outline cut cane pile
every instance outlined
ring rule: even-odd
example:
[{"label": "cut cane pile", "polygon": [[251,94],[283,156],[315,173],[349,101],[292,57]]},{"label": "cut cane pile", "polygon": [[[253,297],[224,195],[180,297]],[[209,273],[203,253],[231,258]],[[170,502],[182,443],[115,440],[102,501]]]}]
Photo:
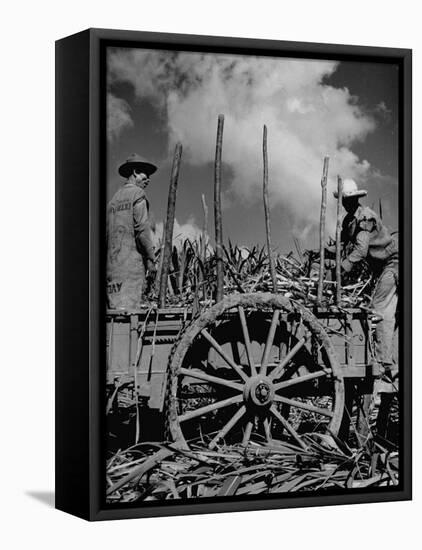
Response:
[{"label": "cut cane pile", "polygon": [[378,443],[365,444],[356,449],[352,449],[331,435],[313,433],[302,436],[307,450],[284,442],[274,441],[270,444],[249,444],[247,448],[239,446],[222,446],[212,452],[204,446],[192,445],[188,451],[171,444],[142,443],[115,454],[107,463],[107,502],[114,503],[217,497],[292,493],[301,492],[321,492],[380,487],[392,487],[398,485],[399,479],[398,453],[387,449]]},{"label": "cut cane pile", "polygon": [[[188,306],[193,304],[197,310],[212,305],[216,286],[216,257],[210,247],[200,239],[193,241],[186,239],[181,247],[173,247],[167,291],[167,305],[172,306]],[[223,246],[224,280],[224,293],[229,294],[234,292],[249,293],[274,291],[270,274],[268,254],[266,248],[255,246],[251,248],[240,247],[229,242],[228,246]],[[298,250],[296,257],[291,251],[288,255],[274,254],[277,283],[276,292],[292,298],[306,305],[315,304],[317,297],[318,277],[318,254],[311,250],[303,251]],[[362,264],[348,276],[342,287],[342,308],[359,307],[366,309],[370,304],[371,279],[367,265]],[[334,306],[336,290],[334,268],[326,268],[324,276],[322,305],[327,307]],[[157,303],[156,288],[152,288],[145,297],[151,306]],[[159,265],[159,251],[156,261]]]}]

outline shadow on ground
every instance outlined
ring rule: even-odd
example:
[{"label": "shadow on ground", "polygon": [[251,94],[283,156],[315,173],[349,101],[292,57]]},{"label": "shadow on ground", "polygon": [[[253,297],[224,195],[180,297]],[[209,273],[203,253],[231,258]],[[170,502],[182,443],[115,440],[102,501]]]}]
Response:
[{"label": "shadow on ground", "polygon": [[55,502],[55,493],[52,491],[27,491],[25,494],[30,497],[36,500],[49,507],[54,508]]}]

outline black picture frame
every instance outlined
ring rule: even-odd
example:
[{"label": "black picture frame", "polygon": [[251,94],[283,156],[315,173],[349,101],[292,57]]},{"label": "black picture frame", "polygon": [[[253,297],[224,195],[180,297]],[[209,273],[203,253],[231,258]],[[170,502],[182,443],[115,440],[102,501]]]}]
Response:
[{"label": "black picture frame", "polygon": [[[412,50],[386,48],[203,36],[97,29],[89,29],[56,42],[56,508],[88,520],[100,520],[193,514],[405,500],[411,499],[412,474],[411,447],[411,325],[412,303],[411,259],[412,237],[411,233],[412,99]],[[209,502],[165,504],[152,502],[141,506],[109,507],[104,504],[104,466],[102,458],[102,443],[103,371],[104,305],[102,301],[104,248],[103,244],[105,176],[104,159],[105,152],[104,89],[105,84],[104,49],[111,45],[147,47],[179,50],[329,59],[398,64],[399,69],[400,91],[399,164],[400,260],[400,332],[402,448],[400,486],[383,491],[355,490],[346,494],[306,495],[293,494],[282,498],[256,498],[245,500],[226,498]]]}]

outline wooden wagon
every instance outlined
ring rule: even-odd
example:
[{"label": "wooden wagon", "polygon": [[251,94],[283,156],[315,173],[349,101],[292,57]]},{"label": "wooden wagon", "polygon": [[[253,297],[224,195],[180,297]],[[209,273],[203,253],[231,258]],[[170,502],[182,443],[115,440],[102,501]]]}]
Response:
[{"label": "wooden wagon", "polygon": [[[211,307],[195,315],[187,308],[148,309],[129,312],[107,311],[107,365],[108,413],[117,412],[122,403],[136,408],[137,419],[136,438],[167,438],[185,446],[199,442],[212,449],[219,444],[261,442],[288,438],[303,446],[301,435],[308,431],[327,432],[341,436],[347,433],[352,411],[364,411],[377,373],[373,358],[372,328],[370,315],[359,309],[348,309],[307,307],[285,296],[267,293],[239,294],[228,295]],[[364,415],[354,428],[364,435],[367,427],[367,421]]]}]

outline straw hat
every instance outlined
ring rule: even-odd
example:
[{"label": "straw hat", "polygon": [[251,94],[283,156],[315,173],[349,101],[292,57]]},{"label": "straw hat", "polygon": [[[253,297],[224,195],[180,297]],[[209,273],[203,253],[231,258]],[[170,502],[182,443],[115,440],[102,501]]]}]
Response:
[{"label": "straw hat", "polygon": [[[345,179],[343,182],[343,187],[342,194],[343,198],[362,197],[367,195],[367,191],[362,189],[360,191],[356,183],[353,179]],[[334,191],[333,196],[338,199],[338,191]]]},{"label": "straw hat", "polygon": [[131,154],[123,164],[119,167],[118,172],[122,177],[127,178],[133,173],[133,170],[142,171],[148,176],[152,175],[158,169],[155,165],[149,162],[142,157],[136,154]]}]

